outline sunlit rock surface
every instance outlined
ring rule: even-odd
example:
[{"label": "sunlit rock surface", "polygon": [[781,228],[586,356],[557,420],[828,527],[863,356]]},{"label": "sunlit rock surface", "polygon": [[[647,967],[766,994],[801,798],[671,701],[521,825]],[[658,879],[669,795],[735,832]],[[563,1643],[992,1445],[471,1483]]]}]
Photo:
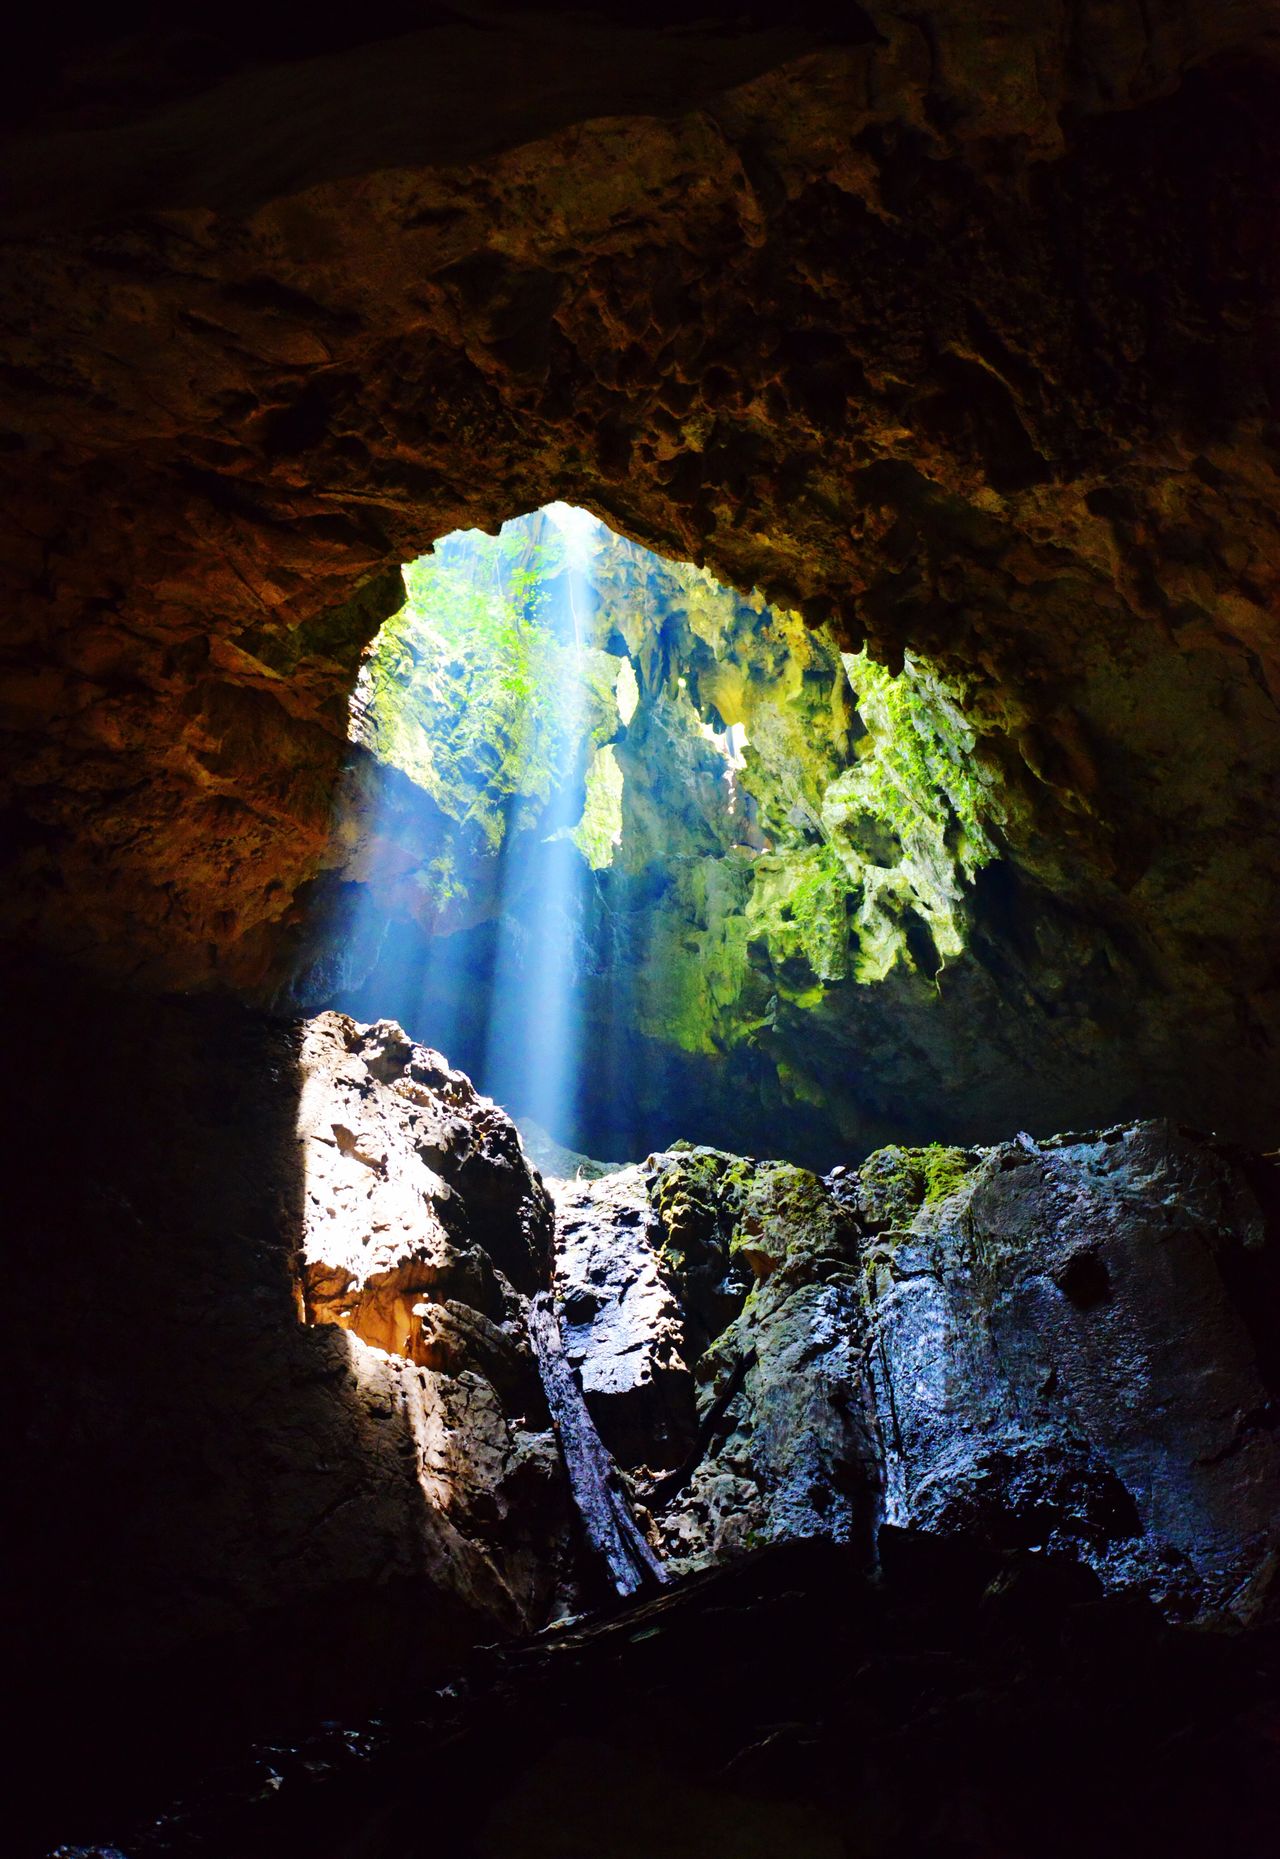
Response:
[{"label": "sunlit rock surface", "polygon": [[686,1457],[696,1438],[694,1388],[684,1348],[684,1316],[676,1291],[658,1256],[661,1235],[643,1171],[628,1167],[589,1187],[564,1183],[557,1194],[557,1306],[567,1354],[580,1379],[591,1412],[607,1446],[621,1464],[672,1468]]},{"label": "sunlit rock surface", "polygon": [[[576,1190],[559,1253],[556,1285],[589,1400],[648,1508],[673,1567],[693,1570],[772,1542],[817,1536],[851,1546],[870,1563],[880,1523],[1001,1549],[1033,1550],[1082,1561],[1113,1591],[1145,1593],[1174,1619],[1223,1614],[1251,1620],[1265,1610],[1276,1565],[1280,1470],[1274,1415],[1279,1267],[1275,1169],[1159,1123],[1036,1144],[1026,1137],[990,1150],[887,1150],[824,1181],[801,1170],[695,1149],[651,1157],[644,1166]],[[629,1432],[657,1400],[664,1381],[697,1409],[693,1444],[674,1473]],[[632,1404],[627,1428],[610,1418],[624,1397]],[[618,1355],[631,1363],[630,1386],[619,1388]],[[596,1264],[616,1232],[607,1272]]]},{"label": "sunlit rock surface", "polygon": [[[511,1119],[438,1052],[414,1044],[392,1020],[368,1028],[334,1013],[305,1022],[301,1051],[303,1084],[298,1119],[306,1192],[304,1243],[305,1296],[313,1313],[352,1329],[367,1341],[415,1358],[422,1341],[410,1307],[414,1297],[465,1291],[478,1309],[487,1301],[500,1309],[511,1288],[526,1293],[545,1287],[551,1260],[552,1209],[547,1194],[529,1168]],[[385,1315],[375,1311],[383,1291],[388,1299]],[[399,1318],[391,1313],[396,1298],[406,1305]]]},{"label": "sunlit rock surface", "polygon": [[388,1024],[365,1029],[331,1015],[309,1025],[270,1020],[227,1002],[101,997],[54,971],[35,971],[8,1009],[30,1062],[5,1074],[6,1129],[21,1158],[7,1201],[7,1267],[48,1321],[20,1326],[9,1347],[22,1409],[3,1437],[6,1489],[21,1496],[22,1529],[7,1533],[3,1625],[7,1660],[31,1673],[22,1734],[83,1737],[83,1780],[134,1759],[115,1736],[166,1751],[170,1772],[248,1726],[373,1707],[478,1642],[539,1627],[567,1573],[572,1510],[553,1430],[524,1331],[522,1291],[550,1278],[550,1210],[508,1120],[455,1073]]},{"label": "sunlit rock surface", "polygon": [[437,1053],[412,1044],[393,1022],[364,1027],[330,1013],[302,1027],[298,1124],[303,1170],[302,1298],[307,1319],[348,1331],[353,1362],[391,1385],[414,1445],[425,1518],[446,1533],[442,1554],[455,1580],[477,1579],[505,1596],[512,1622],[527,1628],[541,1623],[556,1578],[558,1533],[565,1533],[564,1480],[526,1324],[525,1298],[548,1280],[551,1253],[552,1207],[524,1159],[513,1124]]}]

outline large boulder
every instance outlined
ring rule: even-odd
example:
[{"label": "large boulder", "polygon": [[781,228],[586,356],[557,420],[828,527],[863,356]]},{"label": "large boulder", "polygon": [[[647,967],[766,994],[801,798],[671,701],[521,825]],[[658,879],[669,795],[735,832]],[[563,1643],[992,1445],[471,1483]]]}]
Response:
[{"label": "large boulder", "polygon": [[[1280,1469],[1274,1426],[1280,1269],[1272,1166],[1158,1122],[1038,1144],[1025,1137],[987,1150],[885,1150],[824,1180],[795,1167],[685,1147],[575,1192],[571,1223],[561,1237],[556,1283],[588,1402],[631,1473],[672,1567],[693,1570],[775,1541],[819,1536],[855,1546],[870,1564],[882,1524],[1002,1550],[1035,1551],[1084,1563],[1109,1590],[1145,1593],[1174,1618],[1259,1615],[1276,1565]],[[675,1467],[632,1444],[665,1382],[667,1408],[695,1406],[692,1445]]]},{"label": "large boulder", "polygon": [[[524,1323],[525,1293],[550,1282],[551,1211],[508,1119],[438,1058],[386,1024],[366,1029],[332,1014],[310,1024],[270,1019],[226,1002],[102,996],[48,972],[28,977],[9,1010],[17,1049],[27,1058],[6,1075],[6,1126],[15,1159],[8,1210],[8,1268],[34,1321],[14,1324],[8,1352],[24,1418],[5,1432],[5,1488],[22,1495],[23,1527],[10,1538],[3,1624],[8,1657],[33,1672],[28,1726],[38,1738],[46,1704],[62,1738],[85,1711],[84,1762],[125,1760],[112,1737],[168,1734],[186,1751],[238,1725],[373,1707],[477,1643],[536,1629],[553,1606],[572,1530],[568,1487]],[[100,1720],[104,1689],[116,1700],[110,1723]]]},{"label": "large boulder", "polygon": [[526,1296],[547,1284],[551,1261],[552,1208],[546,1192],[527,1164],[511,1120],[434,1050],[415,1045],[393,1021],[366,1026],[329,1012],[302,1025],[298,1127],[303,1173],[302,1297],[306,1320],[343,1329],[354,1373],[363,1385],[386,1384],[415,1449],[408,1455],[427,1525],[423,1540],[445,1586],[475,1587],[497,1624],[525,1628],[542,1624],[554,1580],[565,1517],[563,1476],[527,1325]]},{"label": "large boulder", "polygon": [[1261,1607],[1276,1564],[1280,1487],[1274,1395],[1280,1320],[1280,1254],[1261,1199],[1275,1193],[1274,1171],[1165,1124],[1148,1123],[1040,1144],[1026,1138],[962,1158],[951,1176],[939,1170],[936,1195],[893,1217],[874,1163],[863,1171],[864,1220],[891,1214],[865,1248],[869,1310],[878,1343],[869,1363],[883,1437],[887,1517],[934,1532],[977,1534],[995,1547],[1041,1546],[1077,1554],[1111,1584],[1144,1586],[1174,1615],[1229,1610],[1247,1618]]},{"label": "large boulder", "polygon": [[[772,1541],[823,1534],[841,1542],[870,1542],[869,1494],[876,1489],[874,1441],[857,1401],[863,1319],[857,1263],[857,1228],[848,1211],[819,1178],[787,1163],[756,1163],[707,1148],[679,1145],[600,1182],[578,1185],[562,1208],[556,1281],[570,1357],[578,1362],[589,1408],[650,1512],[654,1534],[672,1570],[687,1573]],[[661,1429],[645,1429],[655,1409]]]}]

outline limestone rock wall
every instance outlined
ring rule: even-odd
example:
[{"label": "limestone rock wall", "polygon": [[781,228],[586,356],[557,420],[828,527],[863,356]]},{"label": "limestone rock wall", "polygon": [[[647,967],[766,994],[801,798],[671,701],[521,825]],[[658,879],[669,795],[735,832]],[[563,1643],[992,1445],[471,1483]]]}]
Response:
[{"label": "limestone rock wall", "polygon": [[1075,1552],[1110,1583],[1143,1585],[1176,1617],[1207,1608],[1251,1617],[1264,1603],[1275,1574],[1280,1497],[1276,1399],[1278,1259],[1274,1168],[1222,1152],[1168,1125],[1148,1124],[1039,1145],[1024,1139],[975,1156],[965,1183],[868,1240],[864,1254],[875,1343],[869,1365],[884,1446],[886,1518],[938,1533],[972,1533],[996,1548],[1037,1544]]},{"label": "limestone rock wall", "polygon": [[173,1772],[249,1728],[377,1707],[478,1643],[538,1628],[573,1569],[573,1519],[564,1470],[524,1326],[525,1294],[550,1279],[551,1214],[508,1120],[441,1061],[388,1024],[366,1029],[333,1015],[307,1025],[266,1019],[229,1003],[101,996],[52,969],[29,973],[9,1020],[30,1063],[5,1083],[11,1169],[6,1266],[40,1320],[16,1326],[7,1355],[16,1401],[4,1436],[5,1485],[17,1504],[7,1541],[3,1623],[7,1659],[30,1673],[26,1734],[77,1737],[87,1767],[134,1760],[115,1736],[169,1749]]},{"label": "limestone rock wall", "polygon": [[563,1473],[527,1328],[527,1297],[543,1287],[550,1273],[553,1210],[524,1159],[511,1121],[436,1053],[413,1045],[392,1021],[368,1029],[333,1013],[304,1024],[300,1052],[302,1084],[297,1123],[303,1172],[302,1303],[308,1321],[342,1328],[356,1367],[369,1366],[397,1386],[399,1404],[414,1446],[425,1521],[445,1532],[439,1552],[448,1580],[483,1582],[496,1613],[525,1628],[541,1624],[558,1576],[557,1531],[566,1532]]},{"label": "limestone rock wall", "polygon": [[5,935],[136,980],[263,987],[323,874],[341,870],[370,769],[343,739],[359,651],[397,600],[396,568],[438,535],[565,497],[592,507],[628,534],[819,620],[893,664],[909,646],[956,688],[1007,816],[1010,881],[986,903],[984,959],[1002,1015],[1029,1013],[1028,1053],[1096,1052],[1094,1084],[1125,1045],[1176,1112],[1268,1141],[1258,1103],[1274,1104],[1276,859],[1274,320],[1274,9],[1264,0],[1228,7],[927,5],[874,0],[826,39],[795,27],[669,33],[546,15],[477,25],[464,18],[306,58],[296,44],[200,71],[133,73],[138,48],[67,47],[65,83],[34,87],[6,127],[3,473]]},{"label": "limestone rock wall", "polygon": [[[1251,1620],[1274,1604],[1280,1465],[1276,1434],[1277,1201],[1274,1169],[1159,1123],[1037,1144],[1026,1138],[983,1151],[885,1151],[824,1181],[799,1169],[687,1148],[572,1191],[556,1274],[566,1336],[603,1433],[629,1471],[673,1568],[701,1568],[771,1542],[817,1537],[852,1546],[869,1565],[881,1525],[1006,1551],[1035,1551],[1082,1561],[1108,1589],[1146,1593],[1174,1619],[1232,1615]],[[653,1411],[668,1415],[668,1433],[654,1435]],[[669,1440],[687,1445],[673,1469]],[[602,1269],[610,1224],[619,1236]]]}]

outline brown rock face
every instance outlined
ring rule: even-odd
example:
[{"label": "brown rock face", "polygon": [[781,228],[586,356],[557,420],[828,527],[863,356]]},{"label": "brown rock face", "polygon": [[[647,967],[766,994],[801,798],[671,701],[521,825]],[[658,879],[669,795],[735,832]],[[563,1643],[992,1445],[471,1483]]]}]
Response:
[{"label": "brown rock face", "polygon": [[281,941],[318,875],[345,867],[344,810],[367,773],[343,736],[357,653],[395,600],[394,567],[443,532],[569,497],[636,537],[837,624],[890,661],[909,645],[952,681],[1005,797],[1006,884],[989,902],[988,959],[1045,1048],[1130,1037],[1133,1000],[1159,1004],[1143,1070],[1194,1083],[1197,1114],[1258,1130],[1275,1083],[1277,795],[1274,378],[1274,9],[1180,8],[896,6],[874,1],[836,43],[777,28],[671,35],[600,22],[457,22],[332,54],[179,82],[161,61],[114,96],[105,52],[23,123],[8,151],[4,495],[6,931],[132,978],[255,988],[277,978]]},{"label": "brown rock face", "polygon": [[[363,1029],[333,1014],[303,1027],[213,1003],[97,996],[47,972],[29,977],[10,1020],[30,1063],[7,1077],[6,1127],[23,1167],[8,1199],[9,1267],[48,1322],[20,1325],[8,1353],[24,1418],[6,1431],[6,1488],[22,1494],[22,1528],[9,1537],[4,1628],[7,1655],[35,1671],[29,1725],[38,1742],[47,1706],[74,1733],[108,1682],[121,1714],[189,1752],[251,1723],[370,1707],[476,1643],[540,1626],[564,1574],[572,1521],[568,1489],[525,1327],[522,1290],[549,1280],[550,1209],[508,1122],[440,1061],[389,1024]],[[111,1765],[113,1725],[86,1731],[86,1763]]]}]

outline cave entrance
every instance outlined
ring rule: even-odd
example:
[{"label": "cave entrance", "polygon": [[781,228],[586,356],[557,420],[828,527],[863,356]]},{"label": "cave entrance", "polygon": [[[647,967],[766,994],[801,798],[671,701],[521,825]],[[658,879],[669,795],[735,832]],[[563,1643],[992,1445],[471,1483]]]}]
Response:
[{"label": "cave entrance", "polygon": [[848,1142],[839,1120],[848,1091],[848,1029],[873,992],[925,1012],[966,941],[968,887],[993,850],[971,736],[955,702],[928,668],[909,662],[897,677],[799,617],[723,586],[699,566],[663,559],[567,504],[552,504],[486,532],[455,532],[404,569],[406,600],[368,648],[350,707],[350,739],[371,774],[360,789],[341,980],[325,999],[365,1019],[394,1017],[512,1111],[547,1173],[573,1172],[587,1155],[626,1161],[681,1135],[803,1158]]}]

